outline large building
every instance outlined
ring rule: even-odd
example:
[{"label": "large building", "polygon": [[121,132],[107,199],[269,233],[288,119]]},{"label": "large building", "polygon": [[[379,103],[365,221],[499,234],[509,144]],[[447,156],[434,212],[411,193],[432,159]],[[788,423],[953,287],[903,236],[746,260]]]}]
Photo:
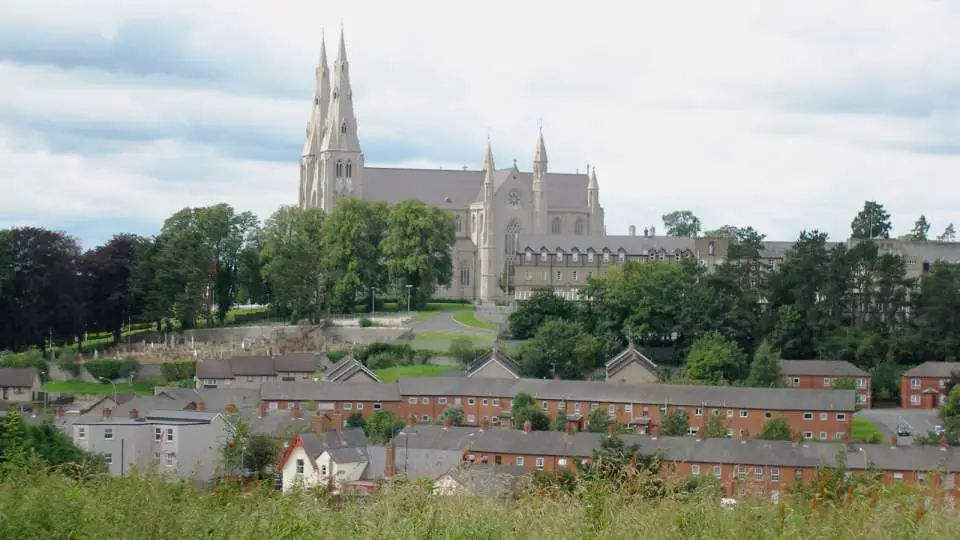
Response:
[{"label": "large building", "polygon": [[331,77],[323,44],[316,72],[316,90],[300,164],[300,207],[332,211],[341,197],[355,197],[370,201],[384,201],[391,204],[413,198],[444,209],[453,214],[456,226],[453,280],[448,287],[441,287],[435,294],[439,296],[490,301],[501,297],[500,277],[512,275],[512,264],[522,234],[594,237],[604,235],[604,214],[599,202],[599,190],[596,170],[571,173],[550,172],[545,141],[541,130],[535,141],[531,171],[521,171],[517,163],[497,169],[489,140],[480,170],[406,169],[367,167],[359,138],[344,38],[342,34]]}]

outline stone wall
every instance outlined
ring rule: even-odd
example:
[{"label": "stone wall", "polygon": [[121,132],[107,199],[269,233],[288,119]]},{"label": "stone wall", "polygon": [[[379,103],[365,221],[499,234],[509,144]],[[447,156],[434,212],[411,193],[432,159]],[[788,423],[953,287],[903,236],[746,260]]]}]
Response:
[{"label": "stone wall", "polygon": [[305,345],[318,349],[325,345],[341,343],[365,345],[376,341],[391,342],[410,332],[409,328],[400,326],[388,327],[361,327],[336,325],[325,328],[288,325],[273,325],[269,326],[242,326],[206,329],[199,329],[168,333],[143,333],[133,337],[137,343],[150,344],[163,344],[167,346],[201,344],[240,344],[244,346],[263,345],[278,341],[301,341]]}]

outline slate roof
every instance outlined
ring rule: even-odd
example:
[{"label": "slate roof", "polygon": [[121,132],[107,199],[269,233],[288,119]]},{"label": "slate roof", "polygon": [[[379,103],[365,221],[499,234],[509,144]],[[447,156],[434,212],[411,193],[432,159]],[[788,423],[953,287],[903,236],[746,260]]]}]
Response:
[{"label": "slate roof", "polygon": [[605,363],[605,375],[607,379],[614,377],[620,371],[631,363],[636,362],[651,373],[659,377],[659,373],[657,365],[634,347],[632,343],[626,349]]},{"label": "slate roof", "polygon": [[871,375],[847,361],[821,360],[780,360],[781,374],[787,376],[798,376],[802,375],[823,376],[834,376],[867,377]]},{"label": "slate roof", "polygon": [[361,371],[378,383],[381,380],[370,370],[358,360],[350,356],[346,356],[334,365],[329,367],[324,374],[324,381],[331,382],[338,382],[347,380],[359,371]]},{"label": "slate roof", "polygon": [[196,368],[196,377],[199,379],[229,379],[234,378],[229,361],[229,359],[225,360],[205,359],[198,362]]},{"label": "slate roof", "polygon": [[276,357],[262,356],[236,356],[221,360],[208,359],[198,362],[196,370],[196,377],[200,379],[228,379],[238,377],[255,376],[274,376],[280,373],[312,373],[316,371],[321,363],[320,357],[312,353],[294,353]]},{"label": "slate roof", "polygon": [[397,445],[412,448],[430,448],[442,450],[461,451],[467,448],[474,435],[480,432],[479,428],[463,426],[452,426],[446,429],[442,426],[428,425],[418,425],[413,427],[404,427],[395,438]]},{"label": "slate roof", "polygon": [[189,421],[208,423],[221,414],[218,412],[198,411],[167,409],[160,409],[150,411],[143,416],[149,420],[161,421],[166,420]]},{"label": "slate roof", "polygon": [[265,401],[397,401],[401,400],[397,385],[393,383],[350,384],[320,381],[266,382],[261,384],[261,399]]},{"label": "slate roof", "polygon": [[929,361],[912,368],[904,373],[904,377],[930,377],[949,378],[953,372],[960,372],[960,362],[951,362]]},{"label": "slate roof", "polygon": [[403,396],[443,396],[512,397],[521,392],[526,392],[538,399],[545,399],[607,403],[637,403],[736,408],[768,410],[827,411],[833,410],[850,411],[855,410],[855,392],[851,390],[784,389],[711,386],[624,383],[615,385],[597,381],[575,381],[527,379],[496,379],[440,377],[436,378],[401,378],[398,382],[399,394]]},{"label": "slate roof", "polygon": [[471,363],[466,372],[466,377],[471,377],[487,365],[492,362],[498,363],[511,373],[516,378],[520,378],[521,366],[513,359],[501,350],[498,346],[495,346],[477,358]]},{"label": "slate roof", "polygon": [[38,369],[32,367],[24,368],[14,368],[6,367],[0,369],[0,387],[31,387],[34,383],[39,375]]},{"label": "slate roof", "polygon": [[229,364],[231,372],[233,376],[271,376],[276,375],[275,363],[273,358],[266,356],[235,356],[226,360]]},{"label": "slate roof", "polygon": [[[429,205],[450,209],[465,209],[476,200],[481,190],[484,178],[482,170],[440,169],[409,169],[364,167],[363,199],[370,201],[383,201],[393,204],[410,199],[418,199]],[[588,178],[586,174],[555,173],[548,172],[545,179],[548,206],[556,209],[585,208],[587,204],[587,194]],[[495,183],[500,186],[515,169],[508,168],[495,170]],[[532,172],[518,172],[518,180],[532,189]]]},{"label": "slate roof", "polygon": [[[396,475],[405,475],[409,480],[424,479],[434,480],[461,464],[463,453],[458,450],[446,450],[431,448],[420,448],[406,447],[401,443],[396,443],[394,449],[395,454],[394,465]],[[367,451],[369,458],[369,464],[363,478],[374,479],[384,477],[386,466],[386,446],[368,446]]]},{"label": "slate roof", "polygon": [[316,372],[322,362],[318,354],[310,352],[299,352],[274,357],[275,372],[280,373],[293,373],[291,372],[303,373],[307,372],[312,373]]}]

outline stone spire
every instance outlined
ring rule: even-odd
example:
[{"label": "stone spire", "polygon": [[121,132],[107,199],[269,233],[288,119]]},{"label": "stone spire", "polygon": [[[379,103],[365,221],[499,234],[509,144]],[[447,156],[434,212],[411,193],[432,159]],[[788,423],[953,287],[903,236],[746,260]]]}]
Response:
[{"label": "stone spire", "polygon": [[493,183],[493,174],[495,170],[495,165],[490,138],[488,137],[488,143],[486,152],[483,160],[484,180],[485,183]]},{"label": "stone spire", "polygon": [[324,37],[322,34],[320,52],[318,64],[315,71],[316,79],[311,118],[308,128],[307,141],[305,145],[303,155],[318,155],[324,134],[327,110],[329,106],[330,88],[330,78]]},{"label": "stone spire", "polygon": [[349,72],[349,63],[347,59],[344,33],[341,28],[337,57],[334,66],[334,75],[329,104],[326,116],[326,132],[323,137],[321,151],[349,151],[360,152],[360,146],[357,131],[357,124],[352,101],[352,90]]},{"label": "stone spire", "polygon": [[591,236],[601,236],[605,235],[604,222],[604,212],[599,203],[599,186],[596,173],[596,167],[588,169],[588,184],[587,191],[588,199],[587,203],[589,214],[589,230],[588,234]]},{"label": "stone spire", "polygon": [[[540,169],[544,174],[547,170],[548,159],[543,136],[542,124],[539,128],[539,133],[533,160],[534,166],[534,173],[536,174]],[[537,166],[542,165],[542,169]]]},{"label": "stone spire", "polygon": [[548,165],[547,156],[541,124],[539,131],[533,162],[532,186],[533,208],[533,224],[534,234],[542,235],[550,232],[548,224],[548,213],[546,192],[547,188],[545,180]]}]

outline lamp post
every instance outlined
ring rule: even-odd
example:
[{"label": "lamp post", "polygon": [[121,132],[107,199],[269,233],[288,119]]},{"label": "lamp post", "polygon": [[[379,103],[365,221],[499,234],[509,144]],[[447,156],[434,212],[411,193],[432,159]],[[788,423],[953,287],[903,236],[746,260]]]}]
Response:
[{"label": "lamp post", "polygon": [[113,387],[114,396],[114,400],[115,404],[119,405],[117,395],[117,388],[115,382],[112,381],[103,377],[98,377],[99,380],[110,383]]},{"label": "lamp post", "polygon": [[[43,393],[43,403],[44,405],[43,408],[45,412],[47,408],[47,391],[45,387],[42,387]],[[42,370],[38,371],[44,378],[48,378],[48,376],[46,372]]]},{"label": "lamp post", "polygon": [[411,308],[412,284],[407,284],[406,286],[408,294],[408,309],[407,311],[409,315]]}]

